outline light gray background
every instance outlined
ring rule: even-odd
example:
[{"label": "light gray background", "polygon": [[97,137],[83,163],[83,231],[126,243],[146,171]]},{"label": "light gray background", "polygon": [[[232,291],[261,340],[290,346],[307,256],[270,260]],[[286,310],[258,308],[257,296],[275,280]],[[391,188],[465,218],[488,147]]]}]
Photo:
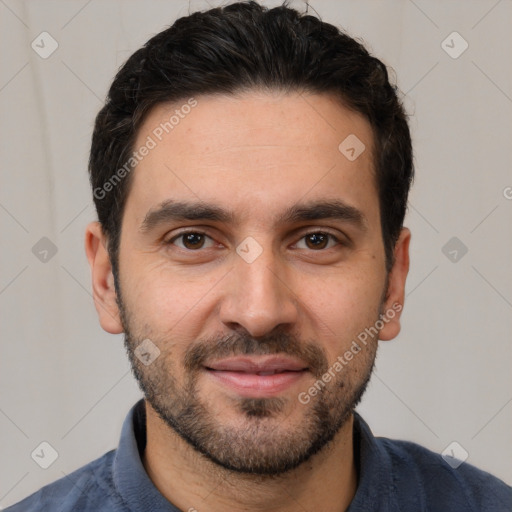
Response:
[{"label": "light gray background", "polygon": [[[311,1],[325,21],[344,27],[353,36],[361,36],[371,51],[395,70],[412,120],[417,175],[406,223],[412,230],[412,259],[401,335],[394,341],[381,343],[376,372],[360,410],[377,435],[414,440],[440,453],[455,440],[469,453],[468,461],[512,483],[511,429],[512,425],[511,346],[512,280],[511,198],[512,109],[512,1]],[[95,217],[86,169],[92,125],[116,70],[142,43],[189,10],[188,1],[32,1],[0,0],[1,74],[0,78],[1,156],[0,218],[2,238],[0,289],[1,324],[0,421],[0,503],[3,508],[115,447],[125,414],[140,394],[128,368],[121,337],[106,334],[99,327],[91,296],[90,275],[83,248],[84,228]],[[44,440],[56,449],[60,457],[46,470],[40,468],[29,455]],[[43,30],[49,32],[60,46],[48,59],[42,59],[30,46]],[[454,60],[441,45],[454,30],[470,45],[464,53]],[[43,236],[55,243],[58,253],[42,263],[31,250]],[[455,236],[469,249],[453,263],[441,250]],[[460,50],[461,41],[448,39],[446,44]],[[207,6],[205,2],[191,2],[192,11]]]}]

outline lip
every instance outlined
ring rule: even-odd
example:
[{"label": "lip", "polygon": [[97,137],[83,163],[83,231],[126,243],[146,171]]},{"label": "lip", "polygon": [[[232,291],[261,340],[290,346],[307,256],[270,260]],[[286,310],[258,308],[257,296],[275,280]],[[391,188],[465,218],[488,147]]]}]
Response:
[{"label": "lip", "polygon": [[225,371],[249,373],[253,374],[261,372],[270,372],[275,371],[279,372],[307,370],[307,365],[299,360],[284,356],[276,356],[242,357],[238,356],[215,361],[204,366],[208,369],[219,371]]},{"label": "lip", "polygon": [[241,396],[255,398],[271,397],[281,393],[302,379],[308,372],[307,365],[297,359],[281,356],[265,356],[261,357],[234,357],[213,362],[205,365],[205,369],[208,375],[217,383]]}]

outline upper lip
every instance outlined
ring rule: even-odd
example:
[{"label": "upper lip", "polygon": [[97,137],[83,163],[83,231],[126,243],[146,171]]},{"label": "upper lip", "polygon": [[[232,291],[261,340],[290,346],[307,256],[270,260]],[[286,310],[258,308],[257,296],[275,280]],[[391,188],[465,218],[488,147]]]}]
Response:
[{"label": "upper lip", "polygon": [[233,357],[219,360],[203,365],[208,369],[223,371],[235,371],[249,373],[253,373],[273,371],[298,371],[307,369],[307,365],[303,362],[299,360],[284,356],[274,356],[246,357]]}]

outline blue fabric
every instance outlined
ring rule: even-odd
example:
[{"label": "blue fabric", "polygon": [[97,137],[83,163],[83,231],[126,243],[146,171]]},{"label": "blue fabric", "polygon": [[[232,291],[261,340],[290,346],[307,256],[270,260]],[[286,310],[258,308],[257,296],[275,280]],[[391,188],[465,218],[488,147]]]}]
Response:
[{"label": "blue fabric", "polygon": [[[375,511],[392,512],[417,512],[421,511],[438,512],[508,512],[512,511],[512,488],[497,478],[466,463],[453,470],[439,455],[413,443],[374,437],[369,427],[356,412],[354,427],[355,453],[359,476],[357,492],[349,508],[349,512]],[[107,453],[101,457],[61,479],[46,486],[17,504],[7,508],[5,512],[147,512],[180,512],[163,497],[152,483],[145,471],[140,457],[146,442],[144,403],[142,399],[131,409],[124,422],[118,448]]]}]

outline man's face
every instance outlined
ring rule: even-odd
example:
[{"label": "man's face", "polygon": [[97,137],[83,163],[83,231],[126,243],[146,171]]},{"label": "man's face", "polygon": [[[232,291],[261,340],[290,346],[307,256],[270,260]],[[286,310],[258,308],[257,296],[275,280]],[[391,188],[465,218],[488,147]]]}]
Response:
[{"label": "man's face", "polygon": [[[386,271],[377,192],[372,165],[372,131],[368,122],[325,95],[273,94],[252,92],[239,96],[196,97],[197,105],[159,142],[154,133],[182,104],[158,106],[149,115],[138,133],[135,150],[154,138],[156,144],[136,167],[123,218],[119,255],[119,303],[129,356],[147,401],[167,424],[210,460],[236,471],[276,475],[299,465],[323,447],[341,429],[365,389],[374,361],[378,339],[372,338],[337,372],[331,368],[365,329],[374,325],[385,308]],[[367,147],[355,160],[337,148],[351,134]],[[335,377],[315,393],[308,392],[329,368]],[[159,349],[159,356],[147,366],[134,354],[145,339],[146,363]],[[307,392],[309,402],[297,398]]]}]

